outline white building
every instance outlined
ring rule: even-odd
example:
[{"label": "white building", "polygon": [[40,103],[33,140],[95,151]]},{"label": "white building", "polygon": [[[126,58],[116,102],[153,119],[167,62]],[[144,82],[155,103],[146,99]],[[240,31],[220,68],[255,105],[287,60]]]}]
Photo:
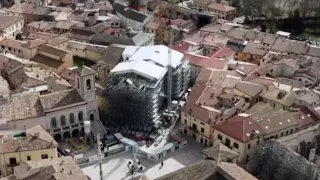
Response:
[{"label": "white building", "polygon": [[116,14],[120,19],[121,20],[121,24],[125,26],[126,27],[131,27],[135,30],[142,31],[144,26],[151,18],[152,17],[141,12],[139,12],[129,8],[122,4],[118,3],[117,2],[114,6],[114,11],[115,9]]},{"label": "white building", "polygon": [[24,25],[24,19],[23,17],[13,16],[0,15],[0,40],[2,40],[6,38],[14,39],[18,33],[22,32],[22,29]]}]

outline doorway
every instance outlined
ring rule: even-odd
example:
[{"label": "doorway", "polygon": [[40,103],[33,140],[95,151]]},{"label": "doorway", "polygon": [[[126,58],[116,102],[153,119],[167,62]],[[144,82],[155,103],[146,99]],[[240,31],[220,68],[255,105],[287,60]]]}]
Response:
[{"label": "doorway", "polygon": [[90,121],[94,121],[94,114],[93,113],[89,115],[89,117]]}]

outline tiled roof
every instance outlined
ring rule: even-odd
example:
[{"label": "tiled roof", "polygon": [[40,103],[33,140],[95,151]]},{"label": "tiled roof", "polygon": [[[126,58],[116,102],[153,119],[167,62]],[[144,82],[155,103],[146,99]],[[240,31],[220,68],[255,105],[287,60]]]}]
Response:
[{"label": "tiled roof", "polygon": [[222,161],[227,161],[232,160],[238,157],[239,155],[239,154],[233,151],[229,148],[221,143],[220,143],[216,145],[206,149],[202,151],[202,155],[203,153],[206,157],[206,159],[211,159],[217,161],[219,160],[219,162]]},{"label": "tiled roof", "polygon": [[311,124],[316,123],[314,122],[318,121],[316,117],[315,116],[311,111],[310,113],[308,109],[303,107],[302,109],[297,112],[294,113],[293,116],[298,122],[299,123],[299,127],[302,128],[310,125]]},{"label": "tiled roof", "polygon": [[192,45],[190,43],[183,41],[178,41],[180,42],[175,42],[177,43],[173,44],[172,49],[176,50],[177,51],[182,53],[187,52],[188,52],[189,49]]},{"label": "tiled roof", "polygon": [[24,133],[24,131],[16,132],[15,132],[11,134],[6,134],[1,137],[3,141],[3,142],[0,146],[0,153],[20,152],[27,151],[38,150],[42,149],[57,148],[58,144],[49,133],[45,130],[39,125],[29,129],[25,132],[25,137],[17,138],[14,137],[15,134],[19,134]]},{"label": "tiled roof", "polygon": [[224,12],[227,12],[232,11],[236,9],[235,7],[229,6],[225,4],[214,2],[213,2],[209,4],[208,7],[208,8]]},{"label": "tiled roof", "polygon": [[152,19],[147,23],[145,24],[145,28],[152,29],[153,30],[157,30],[160,24],[158,20],[159,19]]},{"label": "tiled roof", "polygon": [[45,21],[33,21],[26,25],[28,27],[30,27],[43,30],[50,30],[55,26],[55,22]]},{"label": "tiled roof", "polygon": [[227,135],[228,136],[233,138],[243,143],[245,143],[251,140],[254,135],[256,135],[260,136],[266,133],[265,132],[262,128],[261,128],[259,124],[250,117],[248,117],[236,115],[229,119],[225,122],[221,124],[213,126],[215,127],[213,128]]},{"label": "tiled roof", "polygon": [[248,82],[242,81],[238,81],[235,87],[235,89],[236,89],[241,92],[251,97],[255,97],[259,95],[259,93],[261,93],[263,89],[263,85],[262,87],[261,85]]},{"label": "tiled roof", "polygon": [[307,53],[309,56],[320,57],[320,47],[318,46],[309,46],[309,48],[307,52]]},{"label": "tiled roof", "polygon": [[112,44],[129,45],[135,45],[134,42],[131,38],[126,38],[113,35],[106,34],[100,33],[99,34],[95,34],[90,38],[89,42],[92,43],[102,45],[108,46]]},{"label": "tiled roof", "polygon": [[45,41],[40,39],[34,39],[36,40],[31,40],[28,42],[21,45],[23,47],[29,48],[33,48],[44,44],[48,42]]},{"label": "tiled roof", "polygon": [[148,18],[148,16],[142,13],[126,7],[126,6],[123,5],[119,3],[116,3],[114,6],[114,10],[115,12],[120,14],[128,19],[130,19],[130,20],[142,23]]},{"label": "tiled roof", "polygon": [[42,51],[47,53],[50,54],[63,58],[70,52],[54,47],[46,44],[45,44],[41,46],[40,45],[39,51]]},{"label": "tiled roof", "polygon": [[[21,3],[19,4],[15,4],[9,9],[6,11],[10,12],[22,14],[23,13],[28,14],[32,14],[33,10],[33,5],[28,3]],[[3,22],[2,20],[1,22]]]},{"label": "tiled roof", "polygon": [[63,63],[63,61],[57,60],[50,57],[39,54],[36,54],[38,55],[34,56],[31,60],[38,63],[46,65],[50,67],[56,68],[60,67]]},{"label": "tiled roof", "polygon": [[276,41],[277,37],[273,34],[271,34],[267,33],[266,35],[265,33],[264,39],[263,37],[262,43],[267,43],[265,44],[271,45]]},{"label": "tiled roof", "polygon": [[244,53],[248,53],[250,54],[263,56],[264,55],[268,52],[264,50],[263,51],[260,47],[259,49],[260,44],[258,43],[249,42],[249,44],[248,42],[242,52]]},{"label": "tiled roof", "polygon": [[218,167],[217,171],[222,174],[226,174],[228,175],[227,177],[233,180],[259,180],[245,170],[243,169],[239,166],[237,164],[224,162],[220,162],[218,165]]},{"label": "tiled roof", "polygon": [[214,175],[216,171],[216,162],[212,160],[201,160],[199,161],[194,163],[187,166],[183,168],[165,175],[161,177],[154,179],[157,180],[201,180],[210,179],[210,177]]},{"label": "tiled roof", "polygon": [[5,46],[17,49],[18,50],[22,50],[22,49],[21,45],[25,43],[25,42],[12,39],[5,39],[1,41],[0,42],[1,47],[2,45]]},{"label": "tiled roof", "polygon": [[224,69],[226,66],[227,65],[227,61],[223,60],[224,59],[211,58],[204,56],[193,54],[185,54],[185,55],[189,60],[190,64],[192,64],[201,67],[212,69]]},{"label": "tiled roof", "polygon": [[23,17],[17,16],[12,16],[0,15],[0,22],[1,22],[0,26],[0,30],[2,31],[18,22],[18,21],[23,20]]},{"label": "tiled roof", "polygon": [[48,94],[40,96],[40,98],[41,104],[44,110],[46,110],[59,107],[73,104],[77,103],[82,102],[84,101],[77,91],[78,90],[72,89],[71,90],[67,90],[55,92]]},{"label": "tiled roof", "polygon": [[39,98],[39,93],[37,92],[30,92],[26,93],[22,93],[14,95],[12,95],[12,101],[6,104],[3,109],[3,118],[9,121],[19,120],[23,119],[32,118],[43,116],[44,116],[44,114]]},{"label": "tiled roof", "polygon": [[58,21],[54,27],[55,28],[63,29],[67,29],[68,30],[72,28],[76,23],[72,22],[64,21]]},{"label": "tiled roof", "polygon": [[73,159],[73,158],[69,156],[68,156],[63,157],[50,159],[44,159],[36,161],[35,160],[27,161],[20,165],[14,168],[14,175],[18,177],[22,175],[27,178],[46,180],[68,180],[66,179],[73,180],[73,179],[80,180],[88,180],[88,178],[82,171],[78,165]]},{"label": "tiled roof", "polygon": [[48,42],[49,45],[54,46],[55,46],[66,42],[70,39],[63,37],[59,36],[61,37],[57,37],[50,40]]}]

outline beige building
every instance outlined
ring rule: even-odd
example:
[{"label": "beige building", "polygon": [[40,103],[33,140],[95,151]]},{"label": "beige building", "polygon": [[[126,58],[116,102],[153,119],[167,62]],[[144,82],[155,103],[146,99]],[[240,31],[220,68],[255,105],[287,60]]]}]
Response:
[{"label": "beige building", "polygon": [[195,0],[194,3],[194,9],[198,10],[199,11],[208,11],[213,13],[216,14],[219,19],[231,20],[235,18],[236,16],[236,8],[235,8],[224,3],[220,3],[216,1],[212,0]]},{"label": "beige building", "polygon": [[260,43],[248,42],[243,49],[235,52],[234,54],[234,58],[235,60],[247,62],[260,65],[260,62],[263,57],[267,54],[267,51],[262,49],[260,46],[262,45]]},{"label": "beige building", "polygon": [[46,179],[55,180],[65,180],[69,179],[86,180],[90,180],[82,171],[78,165],[74,160],[73,158],[69,156],[64,156],[66,157],[61,157],[53,159],[49,159],[35,160],[27,161],[18,166],[14,168],[14,174],[3,178],[3,180],[22,179],[21,177],[23,177],[23,179],[37,179],[48,180]]},{"label": "beige building", "polygon": [[41,45],[38,49],[38,52],[31,60],[38,63],[45,69],[49,69],[53,72],[57,73],[58,74],[64,70],[66,68],[72,67],[73,65],[73,54],[70,52],[50,45],[44,44],[45,45]]},{"label": "beige building", "polygon": [[40,32],[48,32],[50,33],[55,26],[56,23],[55,22],[43,21],[35,21],[28,23],[25,27],[25,29],[27,33]]},{"label": "beige building", "polygon": [[48,132],[39,125],[38,125],[26,130],[5,133],[1,135],[0,144],[0,165],[1,175],[6,176],[14,173],[13,168],[24,162],[32,160],[36,160],[49,159],[49,158],[53,159],[58,157],[57,152],[58,143],[56,142]]},{"label": "beige building", "polygon": [[21,45],[25,43],[25,42],[17,40],[11,39],[5,39],[1,41],[0,42],[0,47],[1,51],[2,51],[13,54],[19,57],[22,57],[23,55],[22,47]]},{"label": "beige building", "polygon": [[229,86],[233,87],[240,79],[231,78],[227,76],[227,71],[223,71],[219,70],[214,71],[207,69],[202,69],[193,88],[189,95],[188,99],[188,103],[186,107],[182,110],[181,115],[181,122],[183,126],[181,132],[188,135],[192,137],[199,142],[208,146],[212,145],[213,141],[214,134],[212,126],[222,123],[223,121],[248,108],[249,104],[245,102],[245,99],[234,95],[233,93],[227,90]]},{"label": "beige building", "polygon": [[16,16],[12,16],[0,15],[0,22],[2,22],[0,25],[0,40],[7,39],[5,38],[11,39],[15,39],[16,35],[19,33],[21,33],[24,25],[24,18],[22,17]]}]

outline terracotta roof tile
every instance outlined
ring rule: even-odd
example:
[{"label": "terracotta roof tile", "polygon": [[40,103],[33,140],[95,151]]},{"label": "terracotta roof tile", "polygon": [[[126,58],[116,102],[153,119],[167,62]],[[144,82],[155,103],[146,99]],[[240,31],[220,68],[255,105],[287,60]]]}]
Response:
[{"label": "terracotta roof tile", "polygon": [[265,134],[265,132],[260,126],[257,122],[250,117],[248,117],[236,115],[225,122],[221,124],[213,126],[215,127],[213,128],[241,142],[245,143],[251,140],[252,139],[252,135],[255,134],[260,136],[264,134]]}]

